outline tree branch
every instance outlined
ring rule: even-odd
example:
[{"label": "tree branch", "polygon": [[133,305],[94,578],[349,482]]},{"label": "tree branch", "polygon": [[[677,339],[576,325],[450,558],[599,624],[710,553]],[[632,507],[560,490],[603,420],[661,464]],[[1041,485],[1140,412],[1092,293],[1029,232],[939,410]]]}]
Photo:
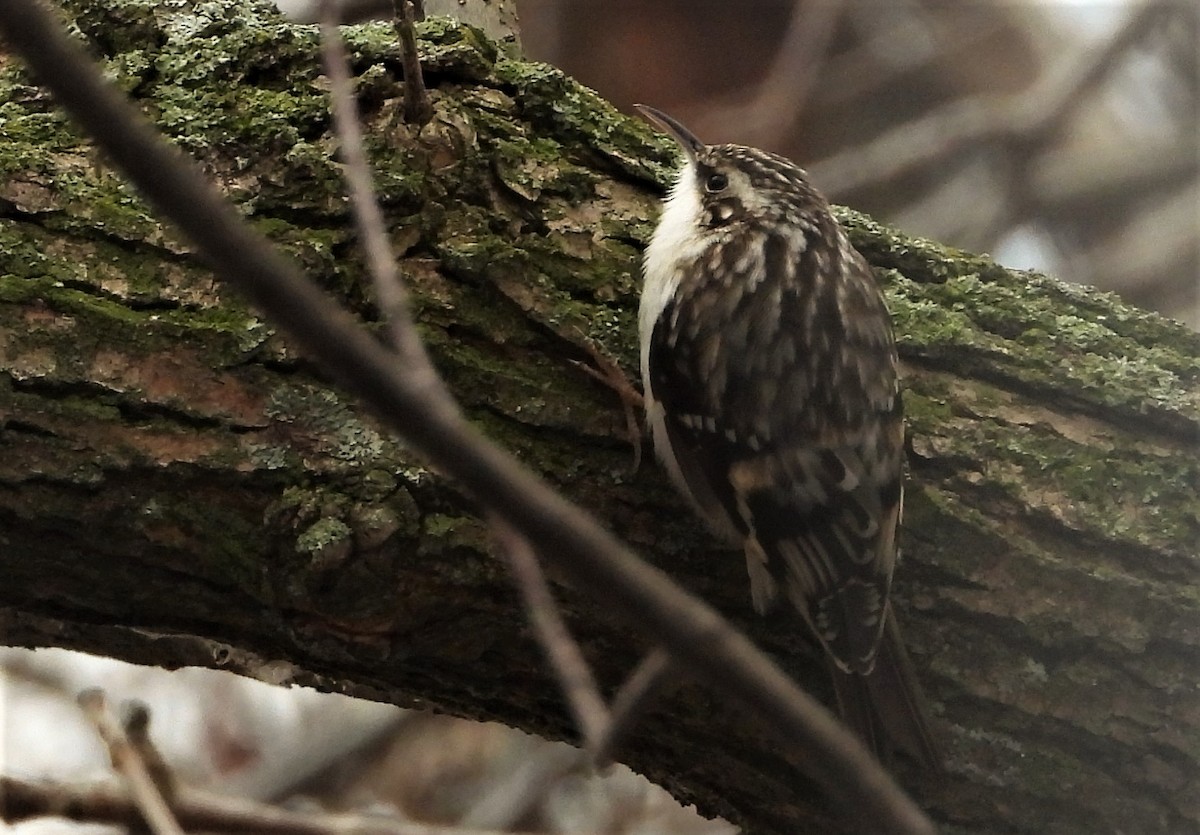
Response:
[{"label": "tree branch", "polygon": [[[4,101],[0,202],[0,635],[11,644],[69,646],[161,666],[199,665],[506,723],[555,739],[578,735],[550,692],[553,685],[475,503],[456,489],[441,464],[429,465],[350,405],[322,373],[222,286],[174,232],[156,220],[57,113],[9,52],[0,53],[0,100]],[[948,774],[935,782],[896,763],[896,775],[947,829],[1010,834],[1189,831],[1198,826],[1197,692],[1180,686],[1196,669],[1194,566],[1200,337],[1099,294],[901,235],[851,211],[839,210],[855,244],[878,270],[898,327],[911,449],[895,602],[948,754]],[[822,668],[794,618],[757,619],[750,611],[744,563],[701,530],[656,466],[628,474],[624,418],[609,392],[580,371],[580,331],[626,370],[636,364],[637,257],[674,158],[646,129],[549,67],[516,61],[466,27],[436,17],[416,27],[438,116],[417,136],[399,119],[398,51],[389,26],[343,29],[360,71],[358,102],[384,213],[430,354],[472,421],[750,633],[781,667],[827,700]],[[193,24],[228,6],[220,25],[159,26],[156,10],[131,0],[74,0],[72,25],[108,60],[104,72],[137,100],[295,260],[354,309],[376,316],[337,169],[315,30],[288,26],[264,7],[212,0]],[[795,747],[763,741],[760,712],[714,695],[686,658],[621,746],[621,760],[688,802],[758,833],[836,830],[818,787],[803,779]],[[635,630],[614,616],[625,603],[597,574],[546,565],[555,600],[604,693],[616,691],[664,632]],[[715,670],[727,647],[696,642]],[[567,542],[546,552],[557,563]]]},{"label": "tree branch", "polygon": [[296,343],[321,360],[346,388],[364,400],[381,418],[533,543],[555,543],[545,552],[556,556],[559,566],[585,588],[601,589],[617,610],[663,642],[707,684],[762,720],[762,727],[796,750],[820,752],[820,760],[807,760],[810,776],[838,801],[841,810],[874,829],[881,825],[896,832],[931,833],[933,825],[864,749],[823,707],[800,689],[711,608],[682,592],[666,576],[635,559],[605,530],[473,430],[441,393],[437,378],[402,371],[382,347],[240,219],[194,165],[160,140],[141,114],[102,81],[103,75],[65,36],[35,0],[11,0],[0,11],[0,30],[73,116],[158,211],[175,222],[212,263],[218,276],[234,285],[287,330]]},{"label": "tree branch", "polygon": [[[336,815],[294,811],[244,800],[186,790],[173,799],[172,810],[187,831],[236,832],[256,832],[265,835],[496,835],[499,831],[419,824],[376,816]],[[13,823],[44,817],[61,817],[80,822],[114,824],[134,828],[142,823],[141,809],[130,793],[110,783],[100,783],[78,786],[28,781],[13,777],[0,777],[0,820]]]},{"label": "tree branch", "polygon": [[155,835],[184,835],[182,830],[157,783],[153,778],[145,759],[108,711],[103,694],[95,689],[80,694],[79,704],[84,714],[94,726],[107,747],[114,767],[126,780],[132,802],[139,814]]}]

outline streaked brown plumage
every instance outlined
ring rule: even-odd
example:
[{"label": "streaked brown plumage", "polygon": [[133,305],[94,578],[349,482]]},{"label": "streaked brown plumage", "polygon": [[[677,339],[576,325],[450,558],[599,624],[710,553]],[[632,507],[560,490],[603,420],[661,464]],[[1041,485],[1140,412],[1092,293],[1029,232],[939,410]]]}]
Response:
[{"label": "streaked brown plumage", "polygon": [[842,716],[875,751],[882,751],[885,739],[934,768],[941,762],[930,733],[923,698],[908,661],[889,601],[902,499],[903,425],[892,324],[873,274],[800,168],[780,156],[738,145],[705,145],[669,116],[643,106],[643,112],[678,141],[688,157],[646,253],[640,320],[643,379],[648,416],[657,452],[678,486],[716,530],[745,549],[755,609],[765,613],[781,594],[791,601],[826,652]]}]

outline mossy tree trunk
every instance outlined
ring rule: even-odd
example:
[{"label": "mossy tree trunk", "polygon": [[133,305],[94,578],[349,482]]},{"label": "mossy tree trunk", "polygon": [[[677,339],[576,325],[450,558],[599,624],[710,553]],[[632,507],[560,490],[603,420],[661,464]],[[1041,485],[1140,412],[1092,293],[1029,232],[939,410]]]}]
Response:
[{"label": "mossy tree trunk", "polygon": [[[483,527],[462,495],[377,427],[208,272],[89,149],[9,55],[0,54],[0,643],[72,647],[162,666],[205,665],[506,723],[567,740],[573,731]],[[911,451],[898,605],[950,759],[945,780],[901,769],[898,776],[947,832],[1184,832],[1200,827],[1200,602],[1197,579],[1200,338],[1110,298],[897,234],[848,211],[841,216],[887,286],[905,363]],[[754,619],[742,562],[703,533],[653,464],[635,472],[619,399],[584,371],[592,343],[634,372],[637,263],[673,160],[668,146],[553,69],[509,58],[470,29],[432,19],[419,32],[436,118],[419,132],[399,119],[398,51],[387,26],[348,29],[379,191],[431,353],[466,408],[482,427],[686,586],[721,608],[803,683],[827,697],[822,669],[793,618]],[[69,12],[119,84],[134,95],[174,141],[201,159],[255,224],[368,321],[373,310],[336,164],[314,29],[284,25],[270,10],[225,0],[185,13],[128,2],[73,0]],[[788,754],[763,743],[753,724],[686,684],[641,723],[622,759],[685,800],[760,832],[822,831],[830,815]],[[651,642],[608,618],[602,595],[558,587],[566,613],[604,685],[617,685]]]}]

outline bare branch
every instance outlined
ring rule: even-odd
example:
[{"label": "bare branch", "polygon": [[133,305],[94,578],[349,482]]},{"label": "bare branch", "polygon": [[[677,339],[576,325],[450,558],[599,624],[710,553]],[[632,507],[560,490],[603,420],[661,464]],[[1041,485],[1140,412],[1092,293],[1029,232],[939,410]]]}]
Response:
[{"label": "bare branch", "polygon": [[340,4],[334,0],[325,0],[321,25],[323,59],[330,86],[334,122],[344,163],[344,176],[349,189],[356,222],[381,313],[388,325],[393,346],[410,369],[422,368],[431,374],[431,365],[416,331],[410,325],[408,293],[402,281],[388,240],[385,223],[375,195],[369,163],[366,156],[347,57],[337,21],[340,15]]},{"label": "bare branch", "polygon": [[183,830],[179,825],[139,751],[130,741],[107,709],[103,692],[99,690],[89,690],[79,694],[78,703],[84,714],[95,727],[108,749],[113,766],[126,779],[132,803],[154,835],[183,835]]},{"label": "bare branch", "polygon": [[[232,832],[256,832],[265,835],[469,835],[499,835],[493,831],[421,824],[378,816],[326,815],[293,811],[249,801],[193,791],[182,791],[173,803],[173,809],[183,827],[190,831]],[[127,791],[110,782],[78,786],[26,781],[11,777],[0,777],[0,820],[12,823],[39,817],[61,817],[83,822],[118,824],[132,828],[142,823],[140,808]]]},{"label": "bare branch", "polygon": [[668,652],[660,647],[653,649],[642,661],[617,693],[611,712],[606,706],[585,659],[562,619],[536,555],[528,542],[500,519],[492,517],[490,521],[499,546],[509,564],[525,603],[528,615],[569,703],[584,740],[588,760],[593,768],[607,767],[613,754],[636,721],[663,691],[667,676],[677,669]]},{"label": "bare branch", "polygon": [[123,727],[128,742],[140,758],[156,788],[165,800],[170,803],[177,792],[177,786],[174,774],[155,745],[149,733],[150,723],[150,710],[143,702],[133,702],[128,705]]},{"label": "bare branch", "polygon": [[603,594],[606,604],[667,647],[698,678],[761,722],[763,729],[792,751],[803,752],[802,765],[847,815],[868,831],[931,833],[934,826],[874,759],[820,704],[810,697],[710,607],[682,591],[663,574],[634,557],[606,530],[470,427],[438,382],[397,367],[394,357],[242,220],[195,165],[161,139],[137,109],[115,92],[103,74],[63,33],[38,0],[8,0],[0,5],[0,31],[72,115],[160,213],[174,221],[203,254],[221,279],[238,287],[303,349],[321,360],[347,389],[364,400],[386,424],[532,543],[553,543],[543,550],[582,590]]},{"label": "bare branch", "polygon": [[393,0],[395,11],[395,27],[401,44],[404,73],[405,94],[404,99],[404,116],[406,121],[419,127],[429,122],[433,114],[433,109],[424,83],[414,29],[414,19],[424,19],[424,4],[418,0]]},{"label": "bare branch", "polygon": [[589,752],[593,766],[598,769],[610,765],[616,752],[638,719],[666,691],[669,677],[680,669],[667,651],[657,646],[646,655],[618,692],[612,703],[608,722],[597,737],[590,741]]},{"label": "bare branch", "polygon": [[524,601],[528,616],[571,708],[577,725],[587,745],[591,747],[609,723],[608,712],[587,662],[563,621],[534,551],[529,542],[502,520],[494,516],[490,520],[499,549],[506,559]]}]

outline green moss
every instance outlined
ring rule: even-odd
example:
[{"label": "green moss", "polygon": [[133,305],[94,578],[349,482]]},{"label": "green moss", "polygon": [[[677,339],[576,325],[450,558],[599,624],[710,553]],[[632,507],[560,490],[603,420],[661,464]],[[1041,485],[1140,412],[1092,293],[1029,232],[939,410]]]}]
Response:
[{"label": "green moss", "polygon": [[396,443],[365,422],[358,412],[333,391],[308,384],[279,385],[271,393],[265,408],[266,415],[271,419],[294,424],[313,430],[315,436],[322,439],[322,452],[346,467],[359,467],[399,456]]},{"label": "green moss", "polygon": [[[132,309],[114,300],[63,285],[60,281],[44,279],[20,282],[5,281],[5,290],[8,301],[28,302],[37,299],[56,311],[88,321],[88,331],[98,330],[97,337],[111,337],[114,328],[126,333],[130,327],[143,324],[150,320],[152,314]],[[161,335],[150,332],[146,334],[147,338],[156,338]]]},{"label": "green moss", "polygon": [[[1200,534],[1200,510],[1195,499],[1200,481],[1200,464],[1178,455],[1153,455],[1133,449],[1079,444],[1043,431],[993,433],[985,423],[975,451],[991,461],[990,473],[997,484],[1009,483],[1029,504],[1049,504],[1070,526],[1096,531],[1109,538],[1134,542],[1166,551],[1175,551],[1183,542],[1194,542]],[[1014,477],[1010,483],[1000,462],[1015,464]]]},{"label": "green moss", "polygon": [[1007,272],[986,256],[972,254],[922,238],[909,237],[861,213],[845,207],[834,206],[834,214],[845,227],[853,244],[875,266],[884,269],[895,269],[915,282],[933,284],[938,284],[957,277],[976,275],[992,278],[1003,275]]},{"label": "green moss", "polygon": [[[38,425],[52,432],[54,426],[67,427],[82,425],[101,425],[120,421],[122,416],[116,395],[94,392],[90,392],[85,396],[81,394],[67,394],[61,397],[45,398],[39,392],[15,391],[10,382],[21,375],[4,375],[4,385],[0,386],[0,402],[10,414],[38,414]],[[125,456],[127,450],[109,450],[110,455],[115,452],[117,457]],[[109,463],[101,460],[95,463],[103,466]]]},{"label": "green moss", "polygon": [[245,457],[246,463],[258,471],[285,471],[302,469],[303,461],[297,452],[286,445],[265,443],[246,442],[242,444],[241,452]]},{"label": "green moss", "polygon": [[950,399],[951,395],[948,391],[937,393],[941,396],[935,396],[928,391],[918,392],[906,387],[903,397],[905,419],[911,434],[923,434],[946,424],[950,419],[954,412]]},{"label": "green moss", "polygon": [[321,518],[300,533],[295,542],[295,550],[298,556],[307,558],[307,563],[302,568],[303,576],[318,578],[325,573],[341,568],[354,550],[354,534],[350,527],[339,518]]},{"label": "green moss", "polygon": [[917,290],[915,283],[896,273],[888,300],[896,331],[898,346],[902,354],[940,358],[960,351],[969,352],[973,349],[981,353],[999,353],[1005,351],[1002,341],[978,330],[965,312],[946,308]]},{"label": "green moss", "polygon": [[605,347],[611,355],[632,358],[636,353],[636,334],[632,327],[634,314],[631,307],[614,306],[613,302],[630,299],[637,269],[633,253],[628,247],[598,248],[589,252],[592,257],[581,257],[561,251],[550,238],[532,235],[512,239],[490,234],[474,238],[460,234],[451,237],[438,247],[444,266],[461,278],[495,286],[528,316],[565,340],[579,345],[585,338]]},{"label": "green moss", "polygon": [[26,86],[16,72],[6,71],[0,79],[0,162],[0,196],[12,202],[18,210],[39,214],[43,219],[52,218],[62,226],[74,225],[128,239],[138,239],[155,233],[160,227],[128,186],[93,154],[83,148],[71,123],[56,109],[50,108],[47,94],[37,89]]},{"label": "green moss", "polygon": [[497,140],[490,150],[493,165],[502,182],[513,192],[531,203],[538,201],[543,194],[564,196],[573,203],[591,196],[595,175],[562,160],[561,146],[547,139],[523,139],[519,141],[508,139]]},{"label": "green moss", "polygon": [[233,84],[216,92],[210,86],[200,93],[193,87],[178,84],[156,90],[159,109],[155,120],[162,128],[176,135],[181,146],[203,151],[213,146],[228,143],[280,151],[294,146],[303,141],[305,136],[322,130],[329,118],[327,98],[316,91],[302,94]]},{"label": "green moss", "polygon": [[315,558],[331,549],[341,549],[349,546],[352,534],[348,525],[339,519],[333,518],[322,518],[304,530],[296,539],[296,548],[299,552],[311,555]]},{"label": "green moss", "polygon": [[[497,47],[480,31],[453,18],[433,16],[418,22],[415,27],[423,75],[443,77],[458,81],[479,82],[488,79],[498,54]],[[343,27],[342,31],[356,69],[368,64],[383,62],[400,77],[402,66],[401,50],[394,26],[388,22],[376,22],[360,26]]]},{"label": "green moss", "polygon": [[1091,293],[1089,305],[1107,302],[1111,317],[1066,306],[1061,284],[1042,277],[987,270],[987,278],[977,272],[944,277],[938,282],[926,282],[894,269],[884,276],[902,355],[935,361],[963,372],[1019,381],[1022,387],[1043,389],[1058,400],[1083,410],[1111,409],[1133,418],[1150,415],[1181,431],[1200,422],[1200,339],[1159,319],[1153,319],[1154,339],[1130,326],[1131,319],[1117,300]]},{"label": "green moss", "polygon": [[380,501],[393,495],[400,487],[396,474],[387,470],[377,468],[366,471],[363,475],[361,484],[362,488],[361,497],[370,501]]},{"label": "green moss", "polygon": [[32,110],[28,104],[49,97],[37,88],[31,88],[10,77],[0,77],[0,93],[8,94],[0,100],[0,134],[5,140],[0,146],[0,174],[5,178],[15,174],[42,171],[53,151],[76,146],[79,139],[66,116],[56,109]]},{"label": "green moss", "polygon": [[1181,455],[1176,440],[1131,436],[1097,421],[1054,410],[996,384],[975,380],[966,384],[955,378],[923,371],[911,374],[906,381],[905,412],[915,454],[953,469],[960,479],[972,480],[972,473],[985,480],[992,496],[1006,495],[1010,506],[1028,507],[1032,512],[1049,515],[1057,523],[1081,533],[1186,557],[1179,544],[1200,538],[1200,507],[1195,498],[1200,489],[1200,466],[1193,455]]},{"label": "green moss", "polygon": [[666,141],[654,139],[648,128],[621,114],[608,102],[591,90],[580,85],[556,68],[546,64],[516,61],[503,58],[496,62],[495,73],[498,79],[515,93],[519,108],[519,115],[541,128],[545,135],[568,137],[583,146],[600,152],[623,174],[643,181],[665,183],[670,180],[677,165],[677,152]]},{"label": "green moss", "polygon": [[183,335],[193,350],[203,350],[217,365],[236,365],[259,348],[271,331],[236,305],[187,311],[173,310],[163,312],[131,308],[122,300],[69,286],[56,279],[26,279],[0,273],[0,301],[11,304],[39,303],[63,317],[70,327],[69,338],[58,328],[22,328],[11,338],[14,350],[51,349],[56,357],[56,374],[87,379],[98,345],[120,345],[122,353],[128,355],[151,355],[178,350]]},{"label": "green moss", "polygon": [[0,300],[10,303],[24,302],[36,297],[34,286],[30,279],[40,279],[52,282],[64,282],[75,277],[79,271],[78,264],[56,257],[50,243],[52,238],[36,226],[0,219]]},{"label": "green moss", "polygon": [[485,553],[492,548],[486,526],[476,517],[432,513],[426,515],[422,521],[423,537],[435,542],[440,550],[455,548],[462,548],[479,553]]}]

